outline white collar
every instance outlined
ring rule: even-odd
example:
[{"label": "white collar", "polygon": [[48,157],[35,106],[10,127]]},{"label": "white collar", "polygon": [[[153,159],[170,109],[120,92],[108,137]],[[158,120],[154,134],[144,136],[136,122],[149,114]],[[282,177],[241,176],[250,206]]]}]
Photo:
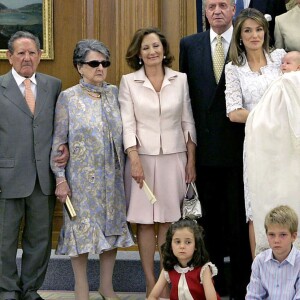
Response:
[{"label": "white collar", "polygon": [[[13,67],[12,70],[12,74],[14,78],[15,79],[18,86],[19,86],[23,83],[26,78],[17,73],[15,69]],[[31,82],[35,84],[36,86],[37,84],[35,74],[36,76],[35,72],[29,79],[31,80]]]},{"label": "white collar", "polygon": [[[233,30],[233,26],[231,25],[225,32],[221,34],[221,35],[225,41],[229,44],[230,44],[232,36]],[[216,32],[215,33],[211,27],[210,30],[210,42],[212,43],[218,34]]]},{"label": "white collar", "polygon": [[181,268],[178,264],[174,266],[174,268],[177,272],[183,274],[181,273],[186,273],[193,270],[195,268],[192,266],[189,267],[189,266],[182,268],[182,266]]}]

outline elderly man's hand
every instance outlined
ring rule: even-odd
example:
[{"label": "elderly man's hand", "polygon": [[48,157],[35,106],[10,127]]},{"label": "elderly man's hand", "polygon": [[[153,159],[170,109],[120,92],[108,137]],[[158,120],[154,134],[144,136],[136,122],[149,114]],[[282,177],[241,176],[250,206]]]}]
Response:
[{"label": "elderly man's hand", "polygon": [[63,144],[58,147],[58,153],[60,153],[61,154],[57,156],[53,159],[56,165],[56,166],[60,167],[64,167],[66,166],[69,159],[69,150],[67,144]]}]

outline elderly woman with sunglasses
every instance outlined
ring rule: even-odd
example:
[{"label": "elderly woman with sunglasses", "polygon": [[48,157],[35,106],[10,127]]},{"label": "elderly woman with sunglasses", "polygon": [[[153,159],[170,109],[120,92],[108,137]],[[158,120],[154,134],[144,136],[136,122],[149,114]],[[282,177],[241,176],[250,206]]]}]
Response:
[{"label": "elderly woman with sunglasses", "polygon": [[100,260],[100,283],[99,292],[103,299],[119,299],[113,290],[112,281],[113,270],[118,247],[130,247],[133,243],[126,221],[126,208],[123,179],[124,157],[122,135],[122,124],[117,96],[119,91],[116,86],[105,83],[107,69],[110,65],[110,53],[106,46],[98,40],[81,40],[76,45],[73,56],[73,64],[82,78],[78,84],[62,92],[58,98],[55,115],[55,122],[53,143],[51,156],[55,156],[60,145],[68,143],[70,152],[70,157],[66,169],[58,168],[53,162],[51,166],[56,176],[56,197],[64,204],[69,195],[77,215],[76,220],[71,220],[64,209],[64,222],[60,235],[56,254],[70,255],[75,279],[75,299],[85,300],[89,299],[89,290],[86,271],[87,267],[88,254],[99,254]]}]

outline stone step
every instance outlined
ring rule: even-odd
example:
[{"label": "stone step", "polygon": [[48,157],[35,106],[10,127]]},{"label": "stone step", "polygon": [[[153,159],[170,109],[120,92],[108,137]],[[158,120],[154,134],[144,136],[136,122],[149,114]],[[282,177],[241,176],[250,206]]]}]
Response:
[{"label": "stone step", "polygon": [[[145,284],[144,275],[141,264],[139,255],[137,251],[118,251],[113,278],[113,283],[115,291],[120,292],[145,292]],[[70,291],[74,290],[74,279],[71,262],[68,256],[55,255],[53,249],[52,252],[44,283],[41,290],[65,290]],[[99,284],[99,273],[100,269],[99,262],[99,257],[96,255],[90,255],[88,262],[88,270],[87,270],[90,288],[90,291],[97,291]],[[155,255],[155,271],[158,277],[159,273],[159,256],[157,252]],[[20,258],[22,254],[22,250],[18,250],[17,261],[18,268],[20,269]]]}]

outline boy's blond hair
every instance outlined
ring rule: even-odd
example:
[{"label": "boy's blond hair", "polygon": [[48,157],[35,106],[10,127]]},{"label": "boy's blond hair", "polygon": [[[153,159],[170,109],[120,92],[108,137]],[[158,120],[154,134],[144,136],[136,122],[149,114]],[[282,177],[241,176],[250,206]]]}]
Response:
[{"label": "boy's blond hair", "polygon": [[283,205],[276,207],[273,209],[266,215],[264,225],[267,234],[270,225],[274,225],[274,224],[283,226],[284,227],[288,228],[291,234],[297,232],[298,228],[298,217],[296,213],[293,209],[286,205]]}]

